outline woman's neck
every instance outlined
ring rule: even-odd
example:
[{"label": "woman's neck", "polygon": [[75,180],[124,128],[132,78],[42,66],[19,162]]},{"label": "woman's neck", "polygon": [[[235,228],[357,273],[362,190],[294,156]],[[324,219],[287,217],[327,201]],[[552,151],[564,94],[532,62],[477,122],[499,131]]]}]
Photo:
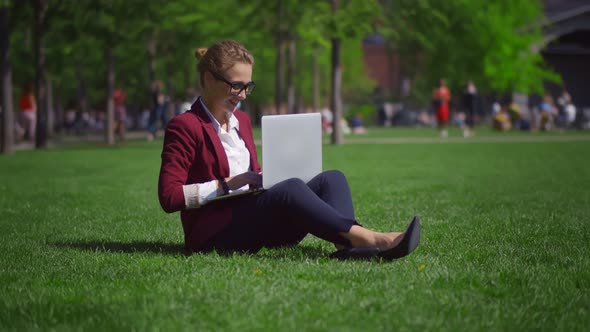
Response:
[{"label": "woman's neck", "polygon": [[203,103],[204,103],[209,111],[213,116],[219,123],[219,124],[223,126],[227,121],[228,123],[227,116],[224,110],[218,110],[214,108],[214,105],[207,96],[203,95],[202,98]]}]

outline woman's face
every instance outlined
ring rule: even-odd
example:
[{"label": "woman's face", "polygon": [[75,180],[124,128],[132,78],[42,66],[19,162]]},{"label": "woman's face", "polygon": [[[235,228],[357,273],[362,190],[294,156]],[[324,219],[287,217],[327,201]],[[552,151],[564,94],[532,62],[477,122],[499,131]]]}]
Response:
[{"label": "woman's face", "polygon": [[245,85],[252,81],[252,65],[243,63],[236,63],[236,64],[224,72],[216,73],[218,77],[209,72],[206,78],[206,89],[208,93],[209,101],[212,105],[207,105],[216,111],[220,111],[233,112],[240,101],[246,99],[246,92],[244,88],[238,95],[232,95],[230,92],[231,86],[222,79],[232,83],[240,83]]}]

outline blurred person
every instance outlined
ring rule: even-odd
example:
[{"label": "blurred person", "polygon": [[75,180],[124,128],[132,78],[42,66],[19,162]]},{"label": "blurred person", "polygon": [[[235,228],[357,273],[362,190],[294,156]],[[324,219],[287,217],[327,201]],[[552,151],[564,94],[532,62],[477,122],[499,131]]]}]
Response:
[{"label": "blurred person", "polygon": [[457,126],[463,129],[465,128],[466,124],[466,116],[465,112],[456,112],[454,115],[453,119],[453,123]]},{"label": "blurred person", "polygon": [[553,128],[554,124],[555,118],[558,114],[558,110],[554,103],[553,97],[549,94],[545,94],[543,100],[539,106],[540,116],[540,126],[541,130],[549,131]]},{"label": "blurred person", "polygon": [[520,108],[518,104],[514,102],[511,102],[508,106],[508,112],[512,126],[512,128],[519,129],[520,129],[520,123],[522,119]]},{"label": "blurred person", "polygon": [[322,129],[325,134],[331,134],[333,130],[332,126],[333,120],[333,114],[332,112],[329,108],[325,107],[321,110],[322,124]]},{"label": "blurred person", "polygon": [[501,103],[500,105],[499,101],[495,100],[492,105],[492,116],[495,117],[501,110]]},{"label": "blurred person", "polygon": [[572,102],[571,100],[567,102],[566,102],[564,110],[565,116],[565,124],[567,128],[571,127],[576,119],[576,115],[577,111],[575,106]]},{"label": "blurred person", "polygon": [[351,129],[349,125],[347,120],[343,117],[340,120],[340,126],[342,134],[346,135],[351,134]]},{"label": "blurred person", "polygon": [[494,129],[501,131],[508,131],[512,128],[512,124],[508,110],[508,106],[506,105],[502,105],[499,110],[500,111],[497,111],[493,118],[493,125]]},{"label": "blurred person", "polygon": [[475,85],[472,80],[468,80],[465,88],[463,92],[463,105],[465,112],[465,121],[463,127],[463,137],[469,137],[475,134],[473,130],[474,124],[474,119],[476,111],[477,95],[477,89]]},{"label": "blurred person", "polygon": [[35,141],[37,113],[37,107],[36,100],[34,94],[34,87],[32,82],[29,82],[24,85],[21,95],[19,99],[19,111],[20,109],[19,119],[20,127],[22,128],[22,132],[21,139],[27,140],[33,142]]},{"label": "blurred person", "polygon": [[353,134],[366,134],[366,129],[364,125],[363,117],[361,113],[356,113],[352,118],[350,122],[350,126]]},{"label": "blurred person", "polygon": [[436,113],[437,120],[437,124],[440,132],[441,137],[447,137],[448,135],[447,127],[449,119],[449,104],[451,97],[450,91],[446,85],[445,79],[441,79],[439,82],[439,86],[433,90],[432,96],[434,108]]},{"label": "blurred person", "polygon": [[114,91],[113,95],[115,110],[114,114],[115,126],[115,134],[119,137],[122,142],[126,141],[127,116],[127,113],[125,103],[126,99],[126,95],[123,89],[119,87]]},{"label": "blurred person", "polygon": [[[575,114],[576,110],[573,104],[571,96],[568,91],[564,88],[561,94],[557,100],[557,106],[559,111],[557,119],[558,126],[566,128],[572,124],[575,119]],[[572,116],[572,112],[574,120],[570,120]]]},{"label": "blurred person", "polygon": [[233,191],[261,187],[262,179],[250,119],[246,113],[236,109],[236,105],[245,99],[256,87],[252,80],[253,56],[243,45],[233,41],[221,41],[207,49],[201,48],[197,50],[198,67],[203,93],[192,106],[191,110],[173,118],[167,126],[164,139],[158,189],[159,200],[162,207],[168,213],[180,211],[187,251],[213,250],[257,252],[260,248],[296,245],[309,233],[334,244],[339,250],[330,256],[337,259],[381,257],[388,260],[402,257],[411,253],[419,244],[420,224],[416,216],[404,233],[380,233],[365,228],[356,221],[350,190],[345,176],[340,171],[326,171],[319,174],[307,183],[295,178],[283,181],[269,189],[250,194],[212,201],[214,197],[226,195]]},{"label": "blurred person", "polygon": [[167,124],[167,108],[168,98],[163,92],[163,85],[161,81],[157,80],[152,83],[152,93],[153,107],[151,111],[149,120],[148,129],[148,139],[149,141],[153,140],[156,136],[158,128],[157,125],[160,120],[162,128],[165,128]]},{"label": "blurred person", "polygon": [[190,87],[186,89],[185,96],[185,101],[181,103],[177,112],[177,115],[185,112],[189,110],[194,102],[196,101],[197,97],[193,88],[191,87]]},{"label": "blurred person", "polygon": [[67,104],[64,114],[64,116],[63,123],[66,135],[67,134],[71,134],[75,128],[76,114],[76,103],[74,100],[70,100]]}]

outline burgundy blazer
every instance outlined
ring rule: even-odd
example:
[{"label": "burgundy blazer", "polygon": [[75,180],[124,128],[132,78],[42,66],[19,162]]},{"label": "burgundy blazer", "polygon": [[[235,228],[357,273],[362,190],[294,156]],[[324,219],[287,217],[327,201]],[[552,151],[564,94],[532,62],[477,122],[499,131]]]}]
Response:
[{"label": "burgundy blazer", "polygon": [[[214,235],[219,232],[231,221],[232,209],[232,200],[221,200],[207,204],[195,209],[185,209],[185,200],[182,186],[188,184],[201,183],[224,177],[229,177],[229,163],[220,139],[211,120],[198,99],[189,111],[171,119],[167,126],[164,139],[158,187],[159,200],[163,210],[169,213],[181,211],[181,217],[185,238],[185,246],[187,250],[197,250]],[[250,153],[250,169],[255,172],[260,171],[250,120],[247,114],[238,110],[233,113],[239,121],[239,134]]]}]

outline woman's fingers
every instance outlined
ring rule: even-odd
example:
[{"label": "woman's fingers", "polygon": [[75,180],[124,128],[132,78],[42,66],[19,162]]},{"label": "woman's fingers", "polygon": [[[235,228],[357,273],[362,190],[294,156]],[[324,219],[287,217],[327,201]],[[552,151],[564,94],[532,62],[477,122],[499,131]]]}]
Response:
[{"label": "woman's fingers", "polygon": [[254,172],[246,172],[235,176],[231,178],[228,182],[230,189],[234,190],[242,187],[245,185],[249,185],[260,186],[262,183],[262,176]]}]

